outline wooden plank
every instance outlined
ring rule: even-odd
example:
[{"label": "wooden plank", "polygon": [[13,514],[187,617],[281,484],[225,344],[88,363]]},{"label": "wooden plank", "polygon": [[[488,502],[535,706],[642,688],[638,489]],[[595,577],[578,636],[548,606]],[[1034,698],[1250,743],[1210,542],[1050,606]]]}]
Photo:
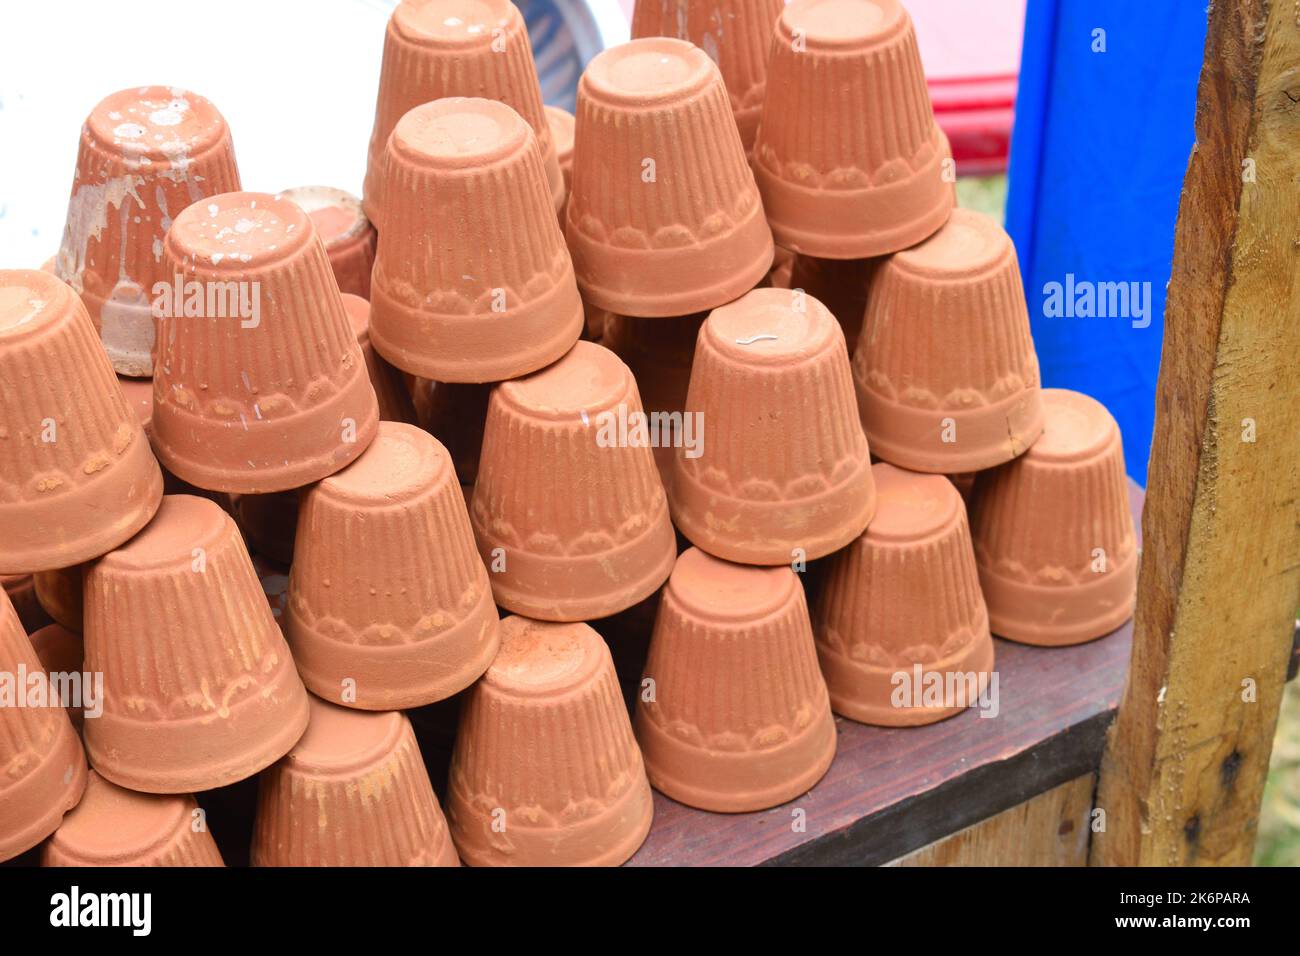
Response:
[{"label": "wooden plank", "polygon": [[1239,0],[1212,4],[1196,121],[1197,145],[1187,171],[1176,234],[1157,402],[1132,669],[1102,770],[1098,804],[1107,814],[1106,829],[1093,840],[1094,864],[1248,864],[1300,595],[1300,381],[1294,365],[1300,352],[1300,9],[1294,0]]},{"label": "wooden plank", "polygon": [[893,866],[1086,866],[1088,857],[1091,813],[1097,774],[1085,774],[1019,805],[893,862]]},{"label": "wooden plank", "polygon": [[[778,808],[757,813],[724,815],[693,810],[655,793],[655,821],[649,837],[630,865],[883,864],[1095,770],[1121,691],[1130,651],[1131,624],[1104,639],[1075,647],[1043,649],[997,640],[995,667],[999,675],[1000,713],[989,720],[969,710],[947,721],[920,728],[884,729],[837,719],[838,752],[825,778],[804,796]],[[1132,485],[1129,496],[1135,515],[1140,515],[1142,492]]]}]

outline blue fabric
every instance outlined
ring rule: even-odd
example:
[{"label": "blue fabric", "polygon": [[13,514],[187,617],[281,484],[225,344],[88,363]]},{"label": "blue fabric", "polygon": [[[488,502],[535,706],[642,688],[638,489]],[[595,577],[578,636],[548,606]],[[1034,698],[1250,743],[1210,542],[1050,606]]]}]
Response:
[{"label": "blue fabric", "polygon": [[[1186,0],[1029,0],[1009,173],[1006,226],[1017,246],[1044,385],[1084,391],[1106,404],[1121,425],[1129,474],[1145,485],[1163,327],[1163,314],[1181,186],[1194,138],[1194,111],[1207,22],[1205,4]],[[1149,283],[1149,327],[1137,316],[1078,317],[1088,304],[1053,315],[1064,294],[1050,301],[1045,289],[1050,282],[1069,292],[1072,281],[1076,292],[1091,283]],[[1093,52],[1096,30],[1104,30],[1105,52]]]}]

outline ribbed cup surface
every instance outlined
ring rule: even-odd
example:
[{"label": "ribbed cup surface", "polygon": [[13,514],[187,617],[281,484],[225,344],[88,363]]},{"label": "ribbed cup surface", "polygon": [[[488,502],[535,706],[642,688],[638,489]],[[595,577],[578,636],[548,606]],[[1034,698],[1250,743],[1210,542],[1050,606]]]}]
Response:
[{"label": "ribbed cup surface", "polygon": [[304,499],[290,584],[286,632],[307,685],[321,698],[365,709],[400,709],[432,703],[462,690],[486,670],[497,650],[497,617],[486,570],[477,553],[465,503],[448,452],[436,439],[412,425],[384,422],[373,445],[355,463],[309,490]]},{"label": "ribbed cup surface", "polygon": [[814,631],[834,710],[852,719],[887,725],[910,725],[933,722],[976,703],[974,698],[935,707],[894,705],[897,673],[911,679],[916,664],[925,673],[987,675],[994,656],[985,604],[980,590],[965,509],[958,491],[944,476],[915,474],[881,462],[872,468],[879,501],[870,527],[845,549],[832,556],[819,597]]},{"label": "ribbed cup surface", "polygon": [[[835,753],[835,731],[825,684],[818,669],[803,588],[790,568],[754,568],[728,563],[691,548],[679,557],[660,605],[637,708],[637,731],[653,786],[692,806],[719,811],[745,811],[775,806],[810,788],[825,773]],[[646,700],[647,682],[653,682],[653,700]]]},{"label": "ribbed cup surface", "polygon": [[663,36],[686,40],[699,47],[717,63],[727,88],[734,116],[746,151],[752,151],[766,86],[767,61],[775,25],[785,0],[637,0],[633,14],[631,34],[633,38]]},{"label": "ribbed cup surface", "polygon": [[564,186],[544,108],[535,64],[522,14],[509,0],[401,0],[390,19],[387,28],[363,200],[367,216],[383,229],[388,227],[383,218],[385,175],[384,151],[389,137],[403,115],[418,105],[446,97],[482,97],[507,104],[525,119],[536,134],[553,211],[562,203]]},{"label": "ribbed cup surface", "polygon": [[[0,862],[16,856],[37,844],[57,827],[65,812],[77,803],[86,784],[86,763],[82,747],[64,710],[59,706],[20,706],[0,706],[0,802]],[[0,669],[17,682],[20,670],[30,675],[45,671],[23,629],[6,594],[0,593]],[[23,704],[40,703],[23,696]],[[17,690],[25,695],[27,682]]]},{"label": "ribbed cup surface", "polygon": [[563,355],[581,333],[584,318],[570,257],[553,210],[535,137],[526,122],[505,104],[485,99],[453,97],[421,105],[404,116],[394,130],[386,153],[388,193],[393,199],[381,234],[372,283],[371,341],[391,363],[413,374],[441,381],[484,382],[504,380],[539,369]]},{"label": "ribbed cup surface", "polygon": [[308,730],[288,754],[261,777],[251,862],[257,866],[459,866],[441,808],[434,794],[409,719],[398,712],[359,713],[312,698]]},{"label": "ribbed cup surface", "polygon": [[1016,255],[1009,236],[991,219],[974,211],[956,210],[946,226],[927,241],[885,260],[874,277],[860,345],[853,357],[853,371],[864,426],[875,454],[899,466],[925,472],[954,473],[987,469],[1024,453],[1043,429],[1039,372]]},{"label": "ribbed cup surface", "polygon": [[86,669],[104,674],[104,716],[86,722],[87,745],[96,769],[114,783],[146,793],[183,793],[218,787],[245,778],[280,757],[301,733],[306,720],[306,694],[233,520],[210,500],[188,496],[166,496],[155,520],[127,545],[95,564],[86,577]]},{"label": "ribbed cup surface", "polygon": [[789,276],[784,287],[803,290],[826,306],[838,320],[845,336],[849,356],[854,356],[866,313],[869,287],[874,274],[885,259],[834,260],[802,255],[794,255]]},{"label": "ribbed cup surface", "polygon": [[341,292],[368,299],[373,265],[377,246],[377,232],[363,212],[360,200],[344,190],[320,186],[287,188],[281,195],[292,200],[308,213],[325,247],[331,267]]},{"label": "ribbed cup surface", "polygon": [[473,486],[477,478],[489,400],[492,390],[491,385],[436,382],[417,378],[411,391],[418,424],[437,438],[451,454],[459,479],[464,486]]},{"label": "ribbed cup surface", "polygon": [[682,315],[722,306],[757,285],[771,265],[773,250],[759,197],[734,121],[721,73],[704,52],[685,41],[653,36],[608,49],[591,61],[579,84],[573,182],[565,229],[581,288],[588,301],[616,313],[652,317]]},{"label": "ribbed cup surface", "polygon": [[55,271],[81,295],[118,372],[139,376],[150,374],[153,325],[150,310],[155,283],[169,278],[160,252],[164,235],[180,211],[200,199],[241,188],[230,135],[223,117],[207,99],[179,88],[152,86],[115,92],[96,105],[83,126],[69,207]]},{"label": "ribbed cup surface", "polygon": [[[182,295],[172,294],[172,315],[159,321],[158,366],[155,371],[153,439],[167,470],[202,489],[256,494],[296,488],[329,475],[360,454],[373,437],[378,421],[376,399],[323,246],[308,215],[291,200],[258,193],[228,193],[191,206],[178,216],[163,245],[169,276],[182,283]],[[190,290],[203,290],[202,304],[190,298]],[[184,314],[174,305],[184,299]]]},{"label": "ribbed cup surface", "polygon": [[977,476],[972,506],[974,546],[994,633],[1017,640],[1048,644],[1074,643],[1109,633],[1131,615],[1135,599],[1136,537],[1129,504],[1120,431],[1107,409],[1088,396],[1062,389],[1043,389],[1045,423],[1042,436],[1023,457]]},{"label": "ribbed cup surface", "polygon": [[146,795],[123,789],[91,771],[83,798],[44,847],[41,865],[60,867],[130,866],[141,867],[221,867],[224,863],[193,795]]},{"label": "ribbed cup surface", "polygon": [[840,259],[862,258],[897,251],[925,238],[944,222],[953,205],[953,184],[943,179],[942,161],[948,157],[948,145],[935,122],[911,20],[899,0],[795,0],[782,11],[772,38],[766,94],[754,153],[755,173],[777,243],[800,253]]},{"label": "ribbed cup surface", "polygon": [[865,528],[874,507],[867,442],[857,418],[844,336],[832,314],[816,300],[796,291],[760,289],[712,313],[700,330],[686,405],[687,413],[701,415],[705,437],[700,455],[677,454],[670,495],[677,527],[700,548],[728,560],[760,564],[788,564],[800,548],[811,559],[840,548]]},{"label": "ribbed cup surface", "polygon": [[498,605],[547,620],[585,620],[621,611],[647,596],[667,578],[676,550],[663,487],[655,467],[648,433],[634,427],[644,412],[631,372],[613,353],[593,343],[579,342],[562,360],[534,375],[498,386],[490,400],[480,465],[470,514],[483,560],[488,566]]},{"label": "ribbed cup surface", "polygon": [[26,573],[69,567],[106,553],[140,529],[152,517],[162,493],[162,476],[133,410],[128,407],[81,301],[62,281],[44,271],[0,270],[0,573]]},{"label": "ribbed cup surface", "polygon": [[547,624],[512,616],[502,621],[502,649],[483,679],[473,687],[465,701],[451,771],[448,811],[452,835],[464,861],[473,865],[619,865],[632,855],[648,833],[652,814],[650,790],[608,649],[598,634],[585,624]]},{"label": "ribbed cup surface", "polygon": [[366,298],[345,291],[342,295],[344,306],[357,338],[376,397],[381,421],[415,423],[417,419],[410,391],[407,386],[405,374],[385,360],[374,348],[370,340],[370,305]]}]

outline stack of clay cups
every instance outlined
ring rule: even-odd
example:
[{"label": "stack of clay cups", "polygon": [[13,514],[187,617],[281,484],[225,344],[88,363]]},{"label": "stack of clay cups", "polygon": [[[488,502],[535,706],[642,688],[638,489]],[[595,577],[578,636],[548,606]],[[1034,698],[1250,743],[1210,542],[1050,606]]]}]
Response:
[{"label": "stack of clay cups", "polygon": [[390,226],[385,217],[389,138],[403,116],[417,106],[445,97],[481,97],[507,104],[525,120],[534,133],[550,208],[558,214],[565,200],[565,185],[544,107],[526,27],[519,9],[509,0],[401,0],[389,20],[384,43],[383,58],[363,196],[364,211],[382,233]]},{"label": "stack of clay cups", "polygon": [[861,319],[874,258],[902,250],[932,235],[948,218],[955,200],[955,177],[947,141],[935,121],[911,19],[899,0],[794,0],[782,9],[771,37],[769,74],[754,154],[755,174],[777,244],[798,253],[790,278],[773,277],[822,299],[842,323],[852,352]]}]

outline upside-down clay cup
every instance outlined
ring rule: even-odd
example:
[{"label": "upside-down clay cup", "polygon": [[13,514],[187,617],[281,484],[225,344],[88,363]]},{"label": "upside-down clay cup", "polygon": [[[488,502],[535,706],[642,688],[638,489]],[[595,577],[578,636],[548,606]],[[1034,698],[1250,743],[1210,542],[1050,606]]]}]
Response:
[{"label": "upside-down clay cup", "polygon": [[355,333],[377,398],[381,421],[416,423],[416,414],[412,402],[412,396],[402,372],[383,359],[376,351],[370,341],[370,303],[358,295],[344,293],[342,297],[347,315]]},{"label": "upside-down clay cup", "polygon": [[377,243],[377,232],[363,212],[360,200],[344,190],[322,186],[308,186],[286,189],[281,195],[293,201],[308,213],[325,247],[332,270],[341,292],[368,299]]},{"label": "upside-down clay cup", "polygon": [[934,118],[911,19],[899,0],[793,0],[780,15],[772,41],[765,100],[754,155],[754,170],[776,242],[796,252],[825,258],[858,259],[888,254],[910,246],[934,233],[949,218],[956,192],[945,165],[951,151]]},{"label": "upside-down clay cup", "polygon": [[1037,358],[1031,338],[1027,308],[1014,248],[1007,233],[990,218],[970,210],[956,210],[948,224],[927,241],[887,259],[874,275],[862,334],[852,364],[861,418],[874,454],[886,461],[914,471],[950,474],[988,469],[1024,453],[1043,431],[1043,413]]},{"label": "upside-down clay cup", "polygon": [[703,50],[717,63],[727,88],[735,121],[747,154],[753,150],[766,86],[767,64],[774,27],[785,0],[637,0],[633,13],[631,33],[633,38],[664,36],[689,41]]},{"label": "upside-down clay cup", "polygon": [[[647,415],[666,415],[676,428],[674,416],[680,416],[682,440],[703,441],[703,436],[694,418],[683,417],[698,331],[707,315],[699,314],[677,318],[641,319],[610,314],[604,325],[602,344],[620,357],[633,373]],[[660,442],[653,447],[655,459],[665,486],[669,483],[677,450],[670,442]]]},{"label": "upside-down clay cup", "polygon": [[446,98],[414,108],[398,122],[388,145],[386,187],[391,198],[372,277],[370,339],[380,354],[402,370],[437,381],[482,383],[508,379],[539,369],[562,356],[582,333],[584,317],[572,263],[548,195],[536,139],[527,123],[505,104],[486,99]]},{"label": "upside-down clay cup", "polygon": [[253,866],[459,866],[445,819],[431,785],[409,719],[399,712],[361,713],[311,697],[308,729],[287,755],[261,776],[251,859]]},{"label": "upside-down clay cup", "polygon": [[70,567],[109,552],[143,527],[156,511],[163,492],[161,472],[134,411],[128,407],[82,303],[67,285],[44,271],[0,270],[0,574],[28,573]]},{"label": "upside-down clay cup", "polygon": [[582,293],[592,304],[618,314],[648,317],[678,316],[713,309],[742,295],[763,280],[774,258],[772,239],[719,69],[702,50],[682,40],[654,36],[607,49],[590,62],[579,83],[573,179],[565,230]]},{"label": "upside-down clay cup", "polygon": [[78,803],[86,784],[87,767],[83,748],[63,707],[27,698],[31,682],[18,676],[44,673],[44,668],[27,637],[7,596],[0,592],[0,671],[11,676],[20,699],[0,708],[0,804],[0,862],[15,857],[39,843],[58,827],[65,813]]},{"label": "upside-down clay cup", "polygon": [[486,568],[479,559],[464,500],[449,453],[434,437],[412,425],[384,422],[373,445],[352,465],[308,490],[304,496],[290,586],[285,628],[299,670],[311,692],[332,702],[367,710],[407,709],[443,700],[468,686],[488,668],[498,648],[498,617]]},{"label": "upside-down clay cup", "polygon": [[[917,474],[881,462],[873,467],[878,506],[870,526],[858,539],[830,558],[814,618],[818,654],[835,712],[856,721],[885,726],[912,726],[935,722],[975,705],[991,674],[994,652],[987,610],[981,593],[964,505],[956,488],[943,476]],[[954,689],[937,698],[930,685]]]},{"label": "upside-down clay cup", "polygon": [[103,716],[86,722],[86,744],[95,770],[116,784],[145,793],[190,793],[225,786],[250,776],[280,758],[300,737],[307,723],[307,696],[234,521],[212,501],[192,496],[166,496],[155,520],[129,543],[94,564],[86,576],[86,670],[105,674]]},{"label": "upside-down clay cup", "polygon": [[564,202],[565,186],[545,112],[528,33],[520,10],[508,0],[401,0],[388,22],[363,197],[364,210],[382,233],[388,226],[383,217],[386,177],[385,150],[389,137],[403,115],[418,105],[449,97],[481,97],[502,102],[515,110],[531,127],[537,139],[543,173],[554,212],[558,213]]},{"label": "upside-down clay cup", "polygon": [[145,432],[146,436],[150,435],[152,424],[152,410],[153,396],[152,383],[151,379],[131,378],[118,375],[118,384],[128,405],[136,414],[138,420]]},{"label": "upside-down clay cup", "polygon": [[179,214],[166,236],[163,255],[180,289],[161,296],[152,439],[163,466],[181,479],[205,490],[237,493],[264,493],[301,487],[336,471],[358,456],[375,435],[379,417],[374,391],[322,244],[307,213],[289,199],[256,193],[229,193],[194,204]]},{"label": "upside-down clay cup", "polygon": [[1126,474],[1119,427],[1104,405],[1085,395],[1064,389],[1043,389],[1045,424],[1042,436],[1021,458],[977,476],[972,503],[974,547],[993,634],[1030,645],[1057,646],[1081,643],[1111,633],[1132,616],[1135,607],[1138,558],[1135,529],[1128,502]]},{"label": "upside-down clay cup", "polygon": [[207,99],[184,90],[158,85],[119,91],[102,100],[92,111],[82,129],[76,169],[61,246],[56,261],[56,273],[80,294],[116,371],[128,376],[145,377],[151,375],[155,327],[151,308],[156,283],[172,279],[161,256],[162,240],[175,218],[186,207],[209,196],[241,188],[230,135],[223,117]]},{"label": "upside-down clay cup", "polygon": [[654,463],[639,395],[631,372],[612,352],[594,343],[580,342],[561,361],[536,374],[497,386],[490,399],[481,460],[470,511],[480,553],[488,567],[497,603],[511,612],[549,621],[581,621],[608,616],[632,606],[656,590],[669,575],[677,551],[663,487]]},{"label": "upside-down clay cup", "polygon": [[809,256],[795,256],[786,288],[800,289],[822,302],[838,320],[844,333],[849,354],[853,357],[863,324],[868,300],[868,290],[871,279],[883,259],[852,260],[821,259]]},{"label": "upside-down clay cup", "polygon": [[715,310],[700,328],[685,410],[702,424],[704,438],[693,458],[684,447],[676,455],[670,495],[674,524],[694,545],[716,556],[741,563],[775,565],[822,557],[848,544],[865,529],[876,507],[868,445],[857,417],[843,332],[831,313],[814,298],[788,290],[760,289],[725,307]]},{"label": "upside-down clay cup", "polygon": [[41,863],[47,867],[222,867],[224,862],[195,799],[192,795],[161,795],[143,794],[120,788],[93,771],[89,774],[84,797],[42,849]]},{"label": "upside-down clay cup", "polygon": [[836,751],[836,733],[826,686],[820,673],[802,584],[790,568],[761,568],[732,564],[693,548],[680,555],[661,601],[637,706],[636,731],[652,786],[682,803],[715,812],[745,812],[774,807],[810,789],[827,771]]},{"label": "upside-down clay cup", "polygon": [[648,835],[653,813],[650,789],[608,648],[596,632],[582,623],[552,624],[514,616],[502,620],[501,650],[482,680],[471,689],[464,703],[451,769],[447,808],[452,835],[462,860],[473,866],[614,866],[628,860]]}]

